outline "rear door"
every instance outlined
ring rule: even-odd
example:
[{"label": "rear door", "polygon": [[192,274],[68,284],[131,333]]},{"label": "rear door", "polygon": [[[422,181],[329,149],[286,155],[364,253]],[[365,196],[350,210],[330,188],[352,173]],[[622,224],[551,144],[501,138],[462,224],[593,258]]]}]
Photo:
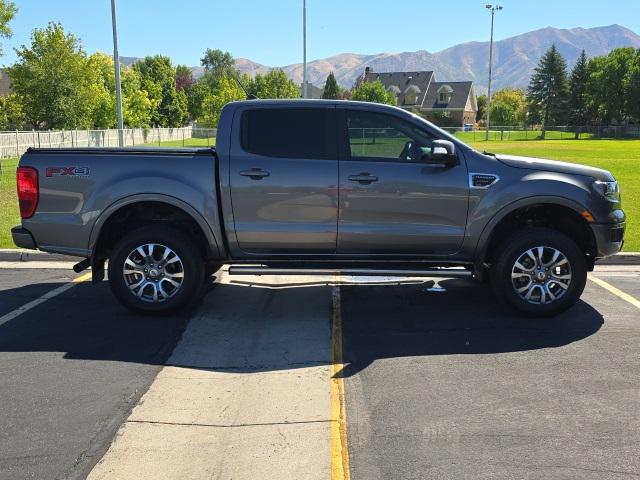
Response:
[{"label": "rear door", "polygon": [[235,131],[240,131],[240,142],[231,142],[230,186],[237,247],[244,252],[266,254],[295,253],[335,253],[337,233],[338,157],[337,152],[335,110],[334,105],[314,105],[310,106],[259,106],[246,108],[234,119]]},{"label": "rear door", "polygon": [[436,136],[424,127],[407,118],[386,113],[351,109],[339,109],[346,152],[340,168],[340,208],[337,253],[449,255],[458,252],[464,237],[468,207],[468,179],[464,158],[459,154],[459,164],[450,167],[430,160],[430,146]]}]

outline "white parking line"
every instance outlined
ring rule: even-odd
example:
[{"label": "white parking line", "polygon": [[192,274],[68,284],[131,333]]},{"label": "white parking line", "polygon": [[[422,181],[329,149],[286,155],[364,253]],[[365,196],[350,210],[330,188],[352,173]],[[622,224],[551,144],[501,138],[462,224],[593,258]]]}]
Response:
[{"label": "white parking line", "polygon": [[77,284],[91,278],[91,273],[88,272],[72,281],[54,289],[8,313],[0,317],[0,325],[5,323],[34,308],[50,299],[55,297],[65,292]]}]

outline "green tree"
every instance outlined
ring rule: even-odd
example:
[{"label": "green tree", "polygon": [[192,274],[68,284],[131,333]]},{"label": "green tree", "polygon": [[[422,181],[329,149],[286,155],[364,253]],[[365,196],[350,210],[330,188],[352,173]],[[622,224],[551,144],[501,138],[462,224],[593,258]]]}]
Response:
[{"label": "green tree", "polygon": [[24,128],[25,121],[26,119],[22,105],[22,100],[16,93],[12,93],[6,96],[0,96],[0,130],[19,130]]},{"label": "green tree", "polygon": [[331,72],[327,77],[322,95],[322,99],[341,99],[341,90],[338,85],[333,72]]},{"label": "green tree", "polygon": [[633,94],[629,89],[632,74],[637,56],[636,50],[632,48],[618,48],[611,51],[607,56],[595,57],[589,60],[588,67],[588,78],[586,86],[587,103],[597,120],[604,123],[621,122],[635,106],[630,103]]},{"label": "green tree", "polygon": [[300,93],[299,88],[293,81],[289,79],[284,71],[280,69],[274,69],[264,75],[257,74],[253,80],[248,82],[248,93],[254,95],[258,98],[263,99],[294,98],[300,98]]},{"label": "green tree", "polygon": [[[9,26],[9,23],[14,17],[17,12],[17,8],[13,2],[5,0],[0,0],[0,38],[10,38],[12,35],[12,31]],[[3,53],[2,44],[0,44],[0,57]]]},{"label": "green tree", "polygon": [[185,65],[178,65],[176,68],[176,89],[179,91],[183,91],[188,92],[194,83],[193,76],[191,69]]},{"label": "green tree", "polygon": [[205,98],[213,94],[212,90],[206,82],[201,79],[193,84],[187,93],[188,101],[188,110],[190,118],[194,120],[200,118],[202,115],[202,106]]},{"label": "green tree", "polygon": [[231,54],[218,49],[207,49],[201,59],[201,64],[205,69],[205,73],[202,78],[204,82],[208,84],[213,91],[218,87],[219,82],[224,78],[238,78],[239,72],[235,65],[235,60]]},{"label": "green tree", "polygon": [[72,34],[66,34],[60,23],[50,23],[45,29],[36,29],[32,32],[30,48],[24,45],[16,50],[18,61],[8,69],[13,91],[23,99],[23,108],[28,122],[38,128],[88,128],[92,126],[92,88],[94,77],[90,69],[86,55],[78,39]]},{"label": "green tree", "polygon": [[88,58],[88,67],[93,77],[90,86],[89,100],[93,127],[102,129],[114,127],[117,123],[116,110],[115,87],[115,78],[113,61],[112,57],[99,52],[92,55]]},{"label": "green tree", "polygon": [[491,118],[492,126],[515,126],[519,124],[518,115],[512,104],[502,100],[491,101]]},{"label": "green tree", "polygon": [[169,58],[161,55],[156,55],[135,63],[134,68],[140,75],[142,88],[147,92],[152,104],[151,122],[155,125],[166,127],[178,127],[183,125],[188,118],[187,103],[187,95],[182,91],[177,91],[175,78],[176,72]]},{"label": "green tree", "polygon": [[153,104],[147,92],[141,88],[141,78],[139,73],[131,67],[123,67],[121,70],[121,78],[123,101],[123,118],[124,124],[131,128],[140,127],[146,128],[151,126],[151,117],[153,108]]},{"label": "green tree", "polygon": [[640,123],[640,48],[636,52],[629,69],[627,87],[628,112],[636,121]]},{"label": "green tree", "polygon": [[[589,120],[589,114],[586,93],[586,88],[589,75],[588,68],[588,60],[584,49],[583,49],[570,75],[569,88],[569,124],[573,126],[582,126],[587,124]],[[578,139],[580,132],[577,127],[575,130],[575,138]]]},{"label": "green tree", "polygon": [[217,127],[222,109],[228,102],[244,99],[246,96],[244,92],[234,79],[228,78],[222,78],[218,84],[216,91],[211,93],[205,97],[202,103],[202,112],[197,121],[202,125],[211,128]]},{"label": "green tree", "polygon": [[476,122],[485,122],[486,120],[487,96],[485,93],[477,97],[477,103]]},{"label": "green tree", "polygon": [[[526,117],[527,105],[525,92],[521,89],[513,88],[504,88],[497,91],[492,95],[491,106],[491,124],[498,126],[514,126],[525,123]],[[502,113],[498,113],[498,118],[494,117],[494,103],[503,104],[509,106],[510,113],[505,108],[501,106]],[[503,119],[509,123],[502,123],[497,120]]]},{"label": "green tree", "polygon": [[383,84],[378,80],[371,82],[364,82],[353,91],[351,98],[350,100],[371,102],[392,105],[396,105],[397,99],[393,93],[386,90]]},{"label": "green tree", "polygon": [[542,131],[541,138],[545,139],[546,127],[553,124],[561,124],[566,120],[568,94],[567,71],[566,63],[554,43],[547,52],[543,55],[533,73],[527,92],[529,122],[542,124]]}]

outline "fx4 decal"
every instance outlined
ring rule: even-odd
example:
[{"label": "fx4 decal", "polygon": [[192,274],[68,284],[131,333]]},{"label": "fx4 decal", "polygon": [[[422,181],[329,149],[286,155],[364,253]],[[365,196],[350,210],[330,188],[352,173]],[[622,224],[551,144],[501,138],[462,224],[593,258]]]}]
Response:
[{"label": "fx4 decal", "polygon": [[69,167],[47,167],[45,171],[46,177],[61,176],[89,176],[89,167],[67,166]]}]

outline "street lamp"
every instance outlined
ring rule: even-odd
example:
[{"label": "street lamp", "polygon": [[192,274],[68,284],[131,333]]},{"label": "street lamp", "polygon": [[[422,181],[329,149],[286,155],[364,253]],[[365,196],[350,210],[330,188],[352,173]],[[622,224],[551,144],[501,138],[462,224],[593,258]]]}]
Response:
[{"label": "street lamp", "polygon": [[306,0],[303,0],[303,76],[302,93],[302,97],[307,99],[307,73],[306,50]]},{"label": "street lamp", "polygon": [[115,0],[111,0],[112,25],[114,50],[113,57],[114,55],[115,80],[116,98],[117,112],[118,134],[118,139],[119,147],[124,147],[124,142],[123,120],[122,105],[121,82],[120,73],[120,65],[118,49],[117,34],[116,17]]},{"label": "street lamp", "polygon": [[503,7],[498,5],[486,4],[485,8],[491,11],[491,30],[490,41],[489,64],[488,93],[487,100],[487,120],[485,125],[486,129],[485,141],[488,141],[489,137],[490,119],[491,86],[492,76],[492,61],[493,43],[494,21],[495,12],[503,9]]}]

